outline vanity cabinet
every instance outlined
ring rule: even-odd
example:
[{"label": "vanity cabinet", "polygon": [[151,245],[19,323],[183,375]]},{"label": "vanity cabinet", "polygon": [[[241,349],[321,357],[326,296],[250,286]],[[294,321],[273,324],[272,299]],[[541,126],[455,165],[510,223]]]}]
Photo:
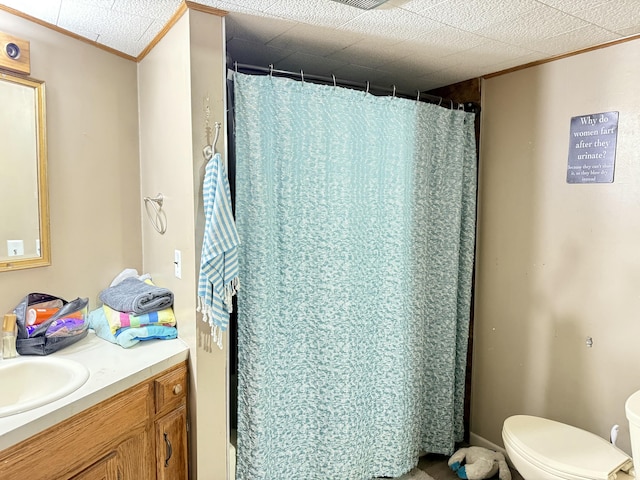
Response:
[{"label": "vanity cabinet", "polygon": [[187,366],[185,362],[130,388],[31,437],[18,444],[0,452],[0,479],[5,480],[170,480],[186,480],[188,476],[187,423]]}]

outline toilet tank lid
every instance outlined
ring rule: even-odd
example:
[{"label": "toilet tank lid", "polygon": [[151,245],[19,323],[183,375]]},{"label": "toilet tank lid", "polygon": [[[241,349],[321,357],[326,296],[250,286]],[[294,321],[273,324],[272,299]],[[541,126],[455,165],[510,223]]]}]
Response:
[{"label": "toilet tank lid", "polygon": [[627,400],[625,404],[625,409],[627,418],[630,423],[640,426],[640,390],[631,395]]},{"label": "toilet tank lid", "polygon": [[566,424],[539,417],[524,415],[516,415],[505,420],[503,427],[503,435],[505,442],[509,441],[513,447],[533,463],[542,468],[564,473],[580,478],[591,479],[605,479],[610,478],[611,474],[622,469],[628,469],[631,465],[630,457],[604,439],[594,434]]}]

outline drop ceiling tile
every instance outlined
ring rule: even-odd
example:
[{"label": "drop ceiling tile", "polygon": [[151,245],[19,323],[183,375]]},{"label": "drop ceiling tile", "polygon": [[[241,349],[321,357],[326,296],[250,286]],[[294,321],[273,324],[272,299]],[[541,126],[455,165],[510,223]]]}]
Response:
[{"label": "drop ceiling tile", "polygon": [[555,8],[569,14],[574,14],[589,10],[603,4],[611,2],[613,0],[539,0],[539,2]]},{"label": "drop ceiling tile", "polygon": [[431,71],[442,70],[451,66],[452,60],[447,57],[435,58],[430,58],[426,57],[418,59],[411,57],[403,57],[405,58],[395,60],[380,67],[380,69],[388,72],[396,78],[400,78],[421,77],[426,75]]},{"label": "drop ceiling tile", "polygon": [[357,63],[367,65],[373,68],[376,68],[384,63],[388,63],[390,58],[394,59],[406,54],[396,47],[400,42],[379,37],[367,36],[360,41],[345,48],[328,55],[327,58],[331,60],[341,61],[347,63]]},{"label": "drop ceiling tile", "polygon": [[402,9],[413,12],[418,13],[446,2],[448,0],[390,0],[389,4]]},{"label": "drop ceiling tile", "polygon": [[274,63],[275,68],[293,72],[299,72],[302,70],[304,74],[311,75],[316,75],[330,77],[332,73],[338,75],[335,73],[346,65],[342,62],[334,61],[327,61],[327,59],[322,57],[297,52],[289,56]]},{"label": "drop ceiling tile", "polygon": [[288,20],[271,18],[270,19],[258,16],[233,12],[226,16],[225,15],[226,33],[227,38],[240,38],[249,41],[262,43],[266,43],[278,36],[286,32],[299,23]]},{"label": "drop ceiling tile", "polygon": [[640,34],[640,23],[637,24],[639,25],[632,26],[634,27],[624,28],[619,30],[616,32],[624,37]]},{"label": "drop ceiling tile", "polygon": [[371,10],[340,26],[338,29],[365,34],[370,34],[374,33],[387,38],[402,41],[408,39],[417,37],[442,26],[439,23],[415,13],[400,9],[392,10]]},{"label": "drop ceiling tile", "polygon": [[53,25],[57,23],[58,14],[61,6],[62,0],[52,0],[44,2],[41,0],[2,0],[2,4]]},{"label": "drop ceiling tile", "polygon": [[615,0],[581,12],[577,14],[586,21],[591,22],[605,29],[615,32],[621,31],[638,26],[640,14],[640,6],[637,0]]},{"label": "drop ceiling tile", "polygon": [[336,27],[345,23],[360,15],[364,10],[331,1],[326,0],[322,2],[315,1],[312,8],[307,2],[284,0],[278,0],[263,11],[267,13],[281,17],[295,19],[301,22],[315,25],[331,27]]},{"label": "drop ceiling tile", "polygon": [[268,45],[284,49],[321,56],[326,56],[337,51],[345,48],[359,41],[364,37],[360,34],[353,34],[342,30],[338,36],[335,31],[325,27],[321,27],[302,24],[298,24],[289,30],[267,42]]},{"label": "drop ceiling tile", "polygon": [[274,47],[270,47],[259,43],[250,42],[237,38],[227,41],[227,53],[231,56],[231,60],[240,63],[248,64],[257,66],[266,67],[270,64],[276,64],[291,54],[291,52],[285,51]]},{"label": "drop ceiling tile", "polygon": [[509,60],[499,63],[487,66],[483,75],[500,72],[501,71],[535,62],[549,58],[547,54],[540,52],[532,52],[528,54],[520,57],[515,57]]},{"label": "drop ceiling tile", "polygon": [[463,30],[445,25],[438,29],[430,32],[410,41],[416,43],[417,49],[425,51],[434,56],[444,56],[452,54],[462,50],[467,50],[486,42],[486,38]]},{"label": "drop ceiling tile", "polygon": [[181,0],[91,0],[103,3],[108,3],[112,4],[111,9],[117,11],[132,15],[157,19],[162,19],[166,22],[177,11],[181,4]]},{"label": "drop ceiling tile", "polygon": [[397,78],[386,72],[359,65],[347,64],[337,69],[334,73],[338,78],[354,82],[359,82],[365,85],[369,82],[371,91],[377,87],[391,88],[394,82]]},{"label": "drop ceiling tile", "polygon": [[278,0],[197,0],[197,3],[204,5],[231,12],[252,13],[263,12]]},{"label": "drop ceiling tile", "polygon": [[[230,14],[244,14],[262,17],[266,19],[283,19],[283,17],[271,14],[265,11],[278,0],[249,0],[245,1],[241,0],[198,0],[194,2],[202,5],[212,7],[229,13]],[[296,19],[290,18],[289,21],[296,23]]]},{"label": "drop ceiling tile", "polygon": [[558,55],[573,51],[577,51],[592,46],[616,40],[622,37],[622,36],[592,25],[590,25],[559,35],[532,42],[528,46],[533,49],[552,55]]},{"label": "drop ceiling tile", "polygon": [[475,33],[500,42],[527,47],[545,38],[557,36],[589,25],[585,21],[564,13],[554,8],[545,5],[541,5],[535,9],[517,18],[488,25],[475,31]]},{"label": "drop ceiling tile", "polygon": [[473,48],[453,54],[444,58],[452,63],[450,68],[462,68],[467,67],[470,71],[486,65],[492,65],[502,63],[508,61],[513,58],[521,57],[531,53],[531,50],[526,49],[513,45],[503,43],[498,41],[488,40],[487,42]]},{"label": "drop ceiling tile", "polygon": [[61,8],[57,25],[62,28],[75,32],[83,32],[87,35],[105,35],[114,38],[119,35],[130,40],[138,40],[152,23],[154,19],[147,17],[142,17],[122,12],[118,12],[90,5],[77,0],[64,0]]},{"label": "drop ceiling tile", "polygon": [[425,16],[459,29],[471,31],[475,31],[489,25],[510,20],[525,14],[540,4],[530,0],[495,0],[491,1],[481,0],[450,0],[444,3],[434,6],[420,13]]}]

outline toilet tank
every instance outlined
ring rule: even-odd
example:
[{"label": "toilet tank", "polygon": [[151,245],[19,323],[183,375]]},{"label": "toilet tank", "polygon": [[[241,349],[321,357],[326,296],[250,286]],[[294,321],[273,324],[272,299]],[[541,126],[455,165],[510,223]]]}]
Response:
[{"label": "toilet tank", "polygon": [[630,435],[632,450],[632,457],[634,461],[636,472],[638,472],[640,464],[640,390],[630,396],[627,400],[625,406],[626,415],[629,423]]}]

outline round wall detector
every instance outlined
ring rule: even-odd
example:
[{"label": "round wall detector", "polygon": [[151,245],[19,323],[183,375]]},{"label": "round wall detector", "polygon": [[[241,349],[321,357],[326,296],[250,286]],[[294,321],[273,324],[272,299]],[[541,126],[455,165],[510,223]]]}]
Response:
[{"label": "round wall detector", "polygon": [[14,43],[7,43],[5,47],[5,51],[8,57],[15,60],[19,58],[21,52],[19,46]]}]

